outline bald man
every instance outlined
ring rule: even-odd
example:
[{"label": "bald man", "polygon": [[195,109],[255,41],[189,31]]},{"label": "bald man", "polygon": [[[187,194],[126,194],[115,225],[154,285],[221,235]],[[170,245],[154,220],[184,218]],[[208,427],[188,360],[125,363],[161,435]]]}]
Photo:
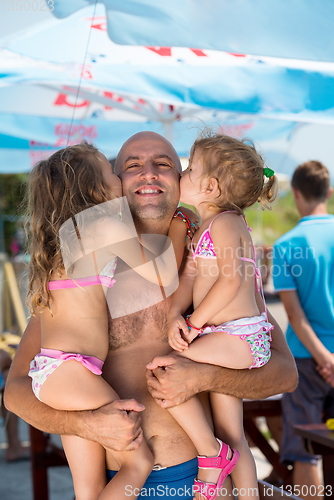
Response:
[{"label": "bald man", "polygon": [[[294,362],[280,329],[271,315],[269,319],[275,326],[271,347],[272,355],[270,362],[259,370],[231,370],[211,365],[199,364],[178,356],[173,356],[167,340],[167,315],[171,298],[162,300],[147,308],[148,292],[143,293],[142,285],[132,273],[130,282],[123,281],[120,286],[127,292],[127,302],[136,304],[137,312],[112,320],[110,328],[110,350],[104,366],[103,377],[116,391],[122,399],[96,410],[76,412],[54,410],[37,400],[31,391],[31,379],[27,376],[30,361],[40,350],[40,330],[38,317],[32,317],[21,342],[8,379],[5,397],[6,407],[34,426],[46,432],[78,436],[101,443],[107,450],[107,467],[110,480],[118,469],[112,450],[134,449],[140,444],[142,427],[147,442],[154,456],[155,466],[144,487],[143,498],[152,497],[180,499],[192,498],[191,489],[197,470],[196,450],[186,434],[165,409],[178,404],[199,393],[209,419],[210,413],[207,391],[219,392],[241,398],[264,398],[277,393],[294,390],[298,381]],[[142,132],[133,136],[124,143],[116,159],[115,172],[122,179],[123,193],[127,198],[138,234],[150,233],[167,235],[168,229],[179,200],[180,161],[172,145],[160,135],[150,132]],[[153,359],[158,368],[151,371],[146,370],[146,365]],[[130,484],[123,498],[134,495]],[[140,403],[146,407],[141,414]],[[220,430],[216,428],[216,435],[220,438]]]}]

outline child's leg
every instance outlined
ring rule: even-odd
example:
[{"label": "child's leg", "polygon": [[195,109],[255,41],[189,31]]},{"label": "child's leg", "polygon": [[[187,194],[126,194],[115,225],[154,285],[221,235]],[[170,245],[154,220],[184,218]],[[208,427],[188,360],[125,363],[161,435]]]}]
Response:
[{"label": "child's leg", "polygon": [[[85,440],[75,436],[62,436],[62,440],[67,458],[72,474],[76,500],[92,500],[135,499],[137,496],[130,494],[134,491],[142,488],[154,464],[153,456],[147,446],[146,442],[143,441],[138,449],[130,452],[111,452],[118,463],[120,469],[110,483],[106,485],[105,449],[97,443]],[[126,489],[127,484],[131,487]]]},{"label": "child's leg", "polygon": [[219,445],[214,435],[214,433],[206,417],[202,406],[197,397],[195,397],[180,405],[173,407],[168,410],[173,417],[186,432],[196,448],[199,455],[208,456],[215,456],[219,451]]},{"label": "child's leg", "polygon": [[62,436],[62,441],[64,449],[71,471],[75,493],[76,500],[98,500],[106,484],[105,450],[102,446],[95,442],[86,440],[75,436]]},{"label": "child's leg", "polygon": [[116,393],[102,377],[94,374],[79,362],[74,360],[65,361],[56,368],[45,381],[40,389],[39,396],[40,400],[46,404],[56,409],[73,411],[82,410],[96,409],[117,399],[119,399]]},{"label": "child's leg", "polygon": [[[220,451],[220,444],[217,440],[209,423],[206,417],[202,405],[196,396],[190,400],[176,407],[170,408],[169,411],[173,417],[186,432],[196,448],[200,456],[211,457],[217,457]],[[216,484],[222,472],[222,468],[212,468],[199,468],[198,476],[198,480],[207,483]],[[233,450],[228,449],[223,458],[227,458],[228,462],[237,458],[233,456]],[[198,491],[194,497],[199,500],[203,498]]]},{"label": "child's leg", "polygon": [[[253,360],[249,350],[248,344],[236,336],[228,335],[223,332],[214,332],[210,334],[199,338],[189,345],[188,349],[179,354],[195,361],[205,363],[214,364],[231,368],[247,368],[253,364]],[[216,456],[219,452],[219,445],[211,428],[206,418],[202,407],[197,398],[195,397],[183,404],[173,408],[169,409],[171,414],[188,435],[197,449],[199,455],[210,457]],[[199,468],[198,479],[205,482],[213,483],[217,483],[221,470],[212,468],[205,469]],[[227,443],[234,449],[240,451],[238,447],[227,439],[222,440]],[[231,449],[226,458],[233,459],[233,453]],[[196,494],[196,498],[201,499],[202,495]],[[235,440],[239,445],[242,440]],[[242,415],[241,417],[241,428],[242,430]],[[250,451],[246,443],[249,454]]]},{"label": "child's leg", "polygon": [[228,368],[237,369],[249,368],[253,363],[253,359],[247,342],[236,335],[229,335],[224,332],[214,332],[197,338],[190,344],[186,350],[179,354],[197,362],[212,364]]},{"label": "child's leg", "polygon": [[[114,479],[103,489],[106,484],[105,459],[105,450],[99,444],[81,439],[73,436],[63,436],[64,449],[70,465],[77,500],[89,500],[121,498],[136,498],[126,493],[125,486],[130,485],[137,488],[141,488],[153,466],[153,457],[145,442],[138,449],[130,452],[115,452],[120,468]],[[118,399],[118,395],[101,376],[95,375],[77,361],[65,361],[50,375],[40,390],[40,399],[50,406],[60,409],[80,410],[97,408]]]},{"label": "child's leg", "polygon": [[129,499],[135,500],[138,495],[136,492],[140,491],[152,469],[154,464],[154,458],[145,441],[143,441],[137,450],[121,452],[111,452],[112,455],[116,460],[119,466],[119,470],[112,480],[107,484],[98,500]]},{"label": "child's leg", "polygon": [[[214,332],[197,339],[189,345],[188,349],[178,354],[198,362],[214,364],[234,368],[243,368],[251,366],[253,362],[247,343],[243,341],[238,337],[229,335],[223,332]],[[195,397],[185,403],[176,407],[169,409],[172,416],[187,433],[190,438],[197,449],[199,455],[210,456],[215,456],[219,450],[219,445],[216,440],[213,432],[207,420],[199,400]]]},{"label": "child's leg", "polygon": [[235,487],[239,492],[239,500],[255,500],[259,499],[257,478],[255,462],[246,440],[243,429],[243,413],[242,400],[222,394],[210,393],[211,407],[214,421],[216,436],[227,442],[232,448],[236,448],[240,453],[240,458],[235,468],[232,473],[232,479]]}]

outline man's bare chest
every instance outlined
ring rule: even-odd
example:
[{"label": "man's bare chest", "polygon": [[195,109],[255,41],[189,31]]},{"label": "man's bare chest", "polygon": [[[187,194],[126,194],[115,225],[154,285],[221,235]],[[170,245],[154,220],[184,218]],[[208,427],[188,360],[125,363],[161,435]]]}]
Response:
[{"label": "man's bare chest", "polygon": [[109,349],[114,350],[131,345],[137,342],[144,346],[149,346],[152,341],[163,344],[167,344],[167,316],[171,300],[167,299],[151,307],[132,314],[113,319],[109,316]]}]

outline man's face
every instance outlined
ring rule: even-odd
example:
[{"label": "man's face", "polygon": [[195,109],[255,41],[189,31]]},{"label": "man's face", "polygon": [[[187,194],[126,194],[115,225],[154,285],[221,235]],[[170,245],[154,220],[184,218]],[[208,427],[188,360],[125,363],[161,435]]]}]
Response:
[{"label": "man's face", "polygon": [[160,135],[149,132],[142,132],[130,138],[122,147],[116,161],[115,172],[122,180],[123,195],[126,196],[132,213],[135,219],[143,221],[164,219],[174,213],[179,200],[179,181],[181,168],[178,156],[171,144]]}]

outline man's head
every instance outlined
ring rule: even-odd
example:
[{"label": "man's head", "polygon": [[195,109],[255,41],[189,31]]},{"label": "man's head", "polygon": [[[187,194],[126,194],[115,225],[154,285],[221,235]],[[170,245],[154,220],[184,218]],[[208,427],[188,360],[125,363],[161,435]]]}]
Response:
[{"label": "man's head", "polygon": [[305,212],[304,207],[308,206],[313,207],[321,204],[325,204],[327,200],[332,194],[332,189],[330,186],[330,176],[326,167],[321,163],[317,161],[309,161],[298,166],[293,175],[291,183],[294,194],[297,210]]},{"label": "man's head", "polygon": [[179,179],[181,171],[181,165],[177,154],[170,142],[158,134],[151,132],[140,132],[129,138],[123,145],[118,154],[115,164],[114,171],[122,179],[123,194],[127,199],[134,219],[141,222],[170,220],[177,206],[179,199]]}]

